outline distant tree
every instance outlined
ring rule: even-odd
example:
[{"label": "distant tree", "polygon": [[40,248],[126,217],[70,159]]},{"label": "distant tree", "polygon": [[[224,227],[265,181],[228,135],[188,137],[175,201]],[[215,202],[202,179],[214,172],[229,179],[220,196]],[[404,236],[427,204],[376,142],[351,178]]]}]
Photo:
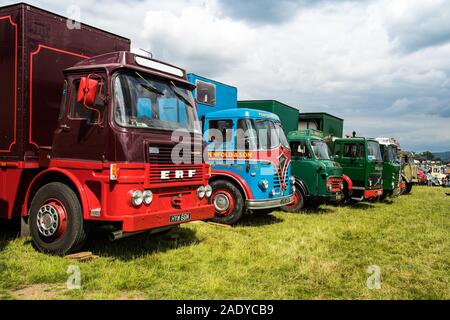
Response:
[{"label": "distant tree", "polygon": [[422,159],[431,161],[436,160],[434,155],[430,152],[429,151],[425,151],[419,154]]}]

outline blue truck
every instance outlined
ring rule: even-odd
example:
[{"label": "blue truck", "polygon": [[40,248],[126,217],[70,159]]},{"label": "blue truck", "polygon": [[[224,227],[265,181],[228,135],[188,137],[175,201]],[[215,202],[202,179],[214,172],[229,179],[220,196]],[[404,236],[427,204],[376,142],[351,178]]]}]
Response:
[{"label": "blue truck", "polygon": [[279,117],[272,113],[264,111],[237,107],[237,88],[193,74],[188,74],[188,80],[197,87],[194,92],[198,114],[201,121],[210,164],[212,168],[212,176],[209,182],[212,188],[211,200],[215,206],[215,216],[212,221],[227,224],[236,224],[246,212],[263,213],[268,213],[293,202],[293,195],[295,179],[291,175],[291,156],[289,144],[283,131]]}]

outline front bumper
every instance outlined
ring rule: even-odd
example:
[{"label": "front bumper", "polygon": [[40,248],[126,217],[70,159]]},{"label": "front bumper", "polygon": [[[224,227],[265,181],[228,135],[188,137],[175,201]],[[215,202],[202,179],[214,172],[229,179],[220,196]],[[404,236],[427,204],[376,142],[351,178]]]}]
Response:
[{"label": "front bumper", "polygon": [[338,192],[338,193],[331,194],[327,195],[319,196],[320,200],[324,202],[337,202],[343,199],[344,197],[343,193]]},{"label": "front bumper", "polygon": [[246,201],[246,205],[247,209],[253,210],[264,209],[268,209],[280,207],[290,204],[294,201],[294,197],[295,196],[291,195],[290,196],[282,197],[276,199],[256,200],[248,200]]},{"label": "front bumper", "polygon": [[375,197],[382,196],[383,194],[383,189],[381,188],[379,189],[364,190],[364,198],[367,199],[373,198]]},{"label": "front bumper", "polygon": [[[133,232],[168,226],[198,220],[210,219],[214,217],[214,205],[210,204],[206,205],[178,210],[174,210],[162,211],[155,214],[150,213],[133,215],[125,216],[121,217],[123,232]],[[176,215],[182,215],[184,214],[189,214],[190,218],[181,222],[171,222],[169,217]]]}]

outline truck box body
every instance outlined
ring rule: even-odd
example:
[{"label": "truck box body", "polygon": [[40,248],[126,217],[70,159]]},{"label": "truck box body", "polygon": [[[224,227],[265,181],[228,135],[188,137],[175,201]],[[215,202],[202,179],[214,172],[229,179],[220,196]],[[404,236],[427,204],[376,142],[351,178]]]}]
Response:
[{"label": "truck box body", "polygon": [[316,113],[300,113],[299,116],[298,130],[313,129],[322,131],[325,137],[329,136],[334,137],[341,138],[343,135],[343,124],[344,120],[327,113],[320,112]]},{"label": "truck box body", "polygon": [[0,8],[0,32],[1,36],[0,49],[0,161],[24,161],[37,158],[37,148],[52,145],[53,132],[56,127],[61,101],[64,79],[63,70],[72,66],[81,60],[90,57],[114,51],[130,51],[130,40],[83,24],[74,29],[74,23],[61,16],[24,4],[18,4]]},{"label": "truck box body", "polygon": [[299,111],[298,109],[279,102],[275,100],[253,100],[249,101],[238,101],[238,108],[248,108],[261,110],[273,113],[279,116],[280,119],[283,126],[284,131],[286,135],[291,131],[297,130],[298,124],[298,117]]},{"label": "truck box body", "polygon": [[228,109],[237,109],[237,88],[217,81],[194,74],[188,74],[188,81],[197,86],[196,90],[194,92],[198,111],[198,115],[200,119],[210,112],[220,111]]}]

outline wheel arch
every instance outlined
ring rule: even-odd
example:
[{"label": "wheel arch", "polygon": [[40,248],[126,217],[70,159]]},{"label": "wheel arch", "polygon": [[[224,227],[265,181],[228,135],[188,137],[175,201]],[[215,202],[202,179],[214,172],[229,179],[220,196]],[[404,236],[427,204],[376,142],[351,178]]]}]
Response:
[{"label": "wheel arch", "polygon": [[209,183],[219,180],[224,180],[232,183],[237,186],[238,189],[241,193],[244,199],[245,200],[254,198],[253,197],[253,195],[247,184],[245,182],[241,177],[228,173],[220,172],[222,173],[218,173],[214,174],[213,172],[213,176],[209,179]]},{"label": "wheel arch", "polygon": [[353,183],[350,177],[344,174],[342,177],[343,177],[343,179],[347,185],[348,186],[348,190],[351,191],[353,187]]},{"label": "wheel arch", "polygon": [[28,212],[32,201],[36,193],[40,188],[46,184],[54,182],[59,182],[65,184],[73,190],[77,196],[80,202],[83,212],[83,216],[86,216],[86,212],[88,211],[88,203],[86,194],[82,185],[80,182],[73,174],[66,170],[57,168],[54,168],[43,171],[36,176],[31,182],[27,189],[24,203],[21,214],[24,217],[28,216]]},{"label": "wheel arch", "polygon": [[296,187],[300,189],[303,193],[304,196],[309,196],[309,191],[306,184],[303,180],[298,177],[295,177],[295,183]]}]

